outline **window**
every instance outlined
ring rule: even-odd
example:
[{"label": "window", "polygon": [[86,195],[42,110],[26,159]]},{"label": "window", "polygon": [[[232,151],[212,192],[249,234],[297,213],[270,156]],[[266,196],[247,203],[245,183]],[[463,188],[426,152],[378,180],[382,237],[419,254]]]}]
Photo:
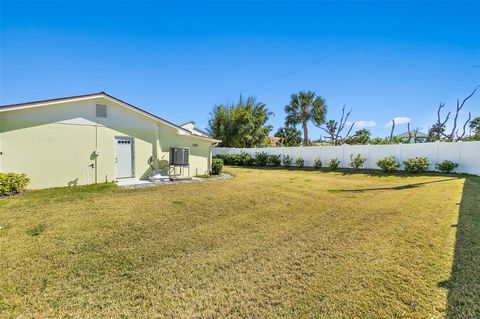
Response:
[{"label": "window", "polygon": [[95,105],[96,117],[107,118],[107,107],[108,106],[104,105],[97,104]]},{"label": "window", "polygon": [[194,143],[193,146],[194,147],[198,147],[198,144]]}]

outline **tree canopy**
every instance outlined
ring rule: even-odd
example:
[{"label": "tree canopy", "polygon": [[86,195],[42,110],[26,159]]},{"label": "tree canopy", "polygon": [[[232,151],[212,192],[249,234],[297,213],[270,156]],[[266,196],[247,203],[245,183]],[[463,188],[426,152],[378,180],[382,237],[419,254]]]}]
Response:
[{"label": "tree canopy", "polygon": [[347,137],[345,142],[348,144],[367,144],[370,142],[371,134],[370,130],[364,128],[364,129],[357,130],[352,136],[348,137]]},{"label": "tree canopy", "polygon": [[292,94],[290,103],[284,108],[286,114],[285,123],[287,127],[299,125],[302,125],[303,134],[304,136],[303,141],[304,145],[309,145],[308,128],[308,122],[312,122],[314,125],[319,126],[323,124],[325,120],[325,116],[327,112],[327,108],[325,100],[320,96],[316,96],[316,93],[311,91],[302,91],[297,94]]},{"label": "tree canopy", "polygon": [[265,124],[273,113],[269,111],[265,104],[260,102],[256,102],[255,97],[251,96],[245,100],[241,96],[237,104],[227,105],[215,105],[210,115],[208,131],[214,138],[222,140],[219,146],[228,147],[251,147],[260,146],[272,129],[272,125]]},{"label": "tree canopy", "polygon": [[301,134],[300,130],[297,129],[293,127],[283,127],[278,129],[278,131],[273,135],[276,137],[280,138],[280,142],[282,146],[299,146],[302,142]]}]

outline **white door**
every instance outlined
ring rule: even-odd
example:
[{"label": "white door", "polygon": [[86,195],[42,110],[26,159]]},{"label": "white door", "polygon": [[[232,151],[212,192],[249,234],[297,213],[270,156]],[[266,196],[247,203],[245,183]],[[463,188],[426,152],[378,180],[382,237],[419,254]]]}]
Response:
[{"label": "white door", "polygon": [[116,169],[116,178],[126,178],[134,176],[133,169],[133,140],[128,137],[115,137],[116,147],[116,157],[115,161]]}]

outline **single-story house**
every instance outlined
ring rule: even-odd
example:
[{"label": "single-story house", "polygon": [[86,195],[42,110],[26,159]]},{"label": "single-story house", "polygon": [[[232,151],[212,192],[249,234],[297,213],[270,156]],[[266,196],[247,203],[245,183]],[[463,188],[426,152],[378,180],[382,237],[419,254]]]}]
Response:
[{"label": "single-story house", "polygon": [[427,138],[428,138],[428,134],[419,131],[419,132],[410,131],[410,136],[408,131],[400,134],[396,135],[396,137],[404,140],[406,144],[407,143],[421,143],[426,142]]},{"label": "single-story house", "polygon": [[146,180],[153,171],[171,171],[169,164],[170,147],[181,147],[188,150],[189,169],[180,170],[182,175],[201,175],[209,173],[211,166],[211,148],[220,141],[212,138],[203,132],[198,134],[192,123],[183,127],[175,124],[103,92],[91,94],[24,103],[0,106],[0,172],[25,173],[31,180],[30,188],[41,188],[109,182],[130,178]]}]

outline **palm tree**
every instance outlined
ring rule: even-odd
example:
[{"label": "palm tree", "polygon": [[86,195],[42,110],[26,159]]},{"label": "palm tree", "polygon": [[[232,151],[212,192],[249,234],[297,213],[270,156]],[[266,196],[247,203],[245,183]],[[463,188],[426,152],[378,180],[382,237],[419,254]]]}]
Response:
[{"label": "palm tree", "polygon": [[305,146],[309,144],[308,131],[308,122],[311,121],[314,125],[319,126],[323,124],[325,120],[325,116],[327,111],[327,107],[324,99],[320,96],[316,96],[315,92],[310,91],[306,92],[302,91],[297,94],[292,94],[290,104],[286,105],[285,108],[286,115],[285,124],[287,127],[291,126],[295,126],[298,124],[302,124],[304,138],[303,142]]},{"label": "palm tree", "polygon": [[282,146],[298,146],[302,144],[301,132],[297,129],[293,127],[283,127],[278,129],[278,131],[273,135],[276,137],[280,138],[280,143],[281,141]]}]

